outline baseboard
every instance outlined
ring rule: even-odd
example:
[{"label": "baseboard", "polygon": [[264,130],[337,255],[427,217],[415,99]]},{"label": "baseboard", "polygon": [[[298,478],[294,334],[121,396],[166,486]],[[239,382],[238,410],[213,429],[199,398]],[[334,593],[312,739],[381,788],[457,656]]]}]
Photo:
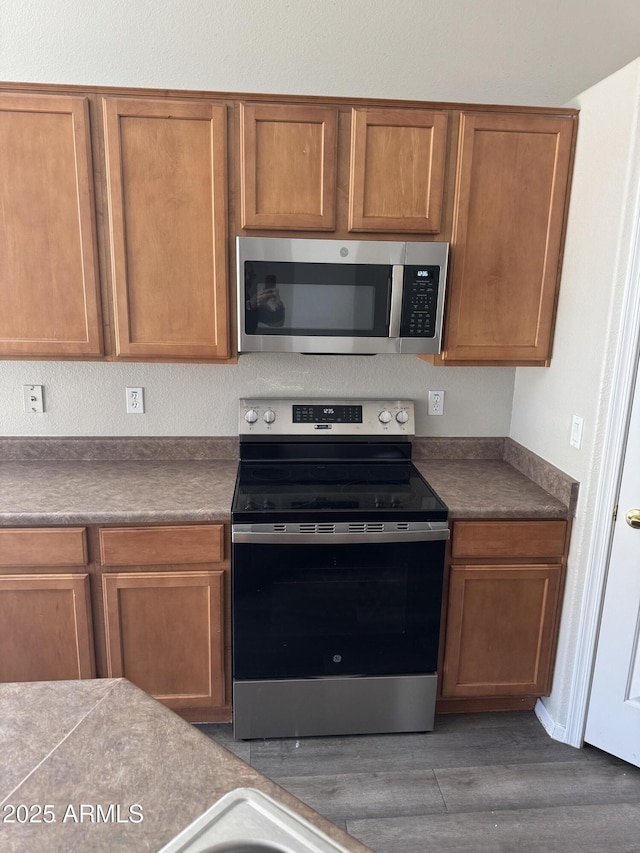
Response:
[{"label": "baseboard", "polygon": [[563,743],[567,743],[567,732],[566,727],[559,724],[553,719],[543,701],[539,699],[534,708],[534,712],[549,735],[553,739]]}]

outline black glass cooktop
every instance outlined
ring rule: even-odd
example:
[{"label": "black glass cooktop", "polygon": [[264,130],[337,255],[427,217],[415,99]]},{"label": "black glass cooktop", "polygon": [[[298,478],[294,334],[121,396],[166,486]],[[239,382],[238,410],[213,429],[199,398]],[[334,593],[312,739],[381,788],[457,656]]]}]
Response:
[{"label": "black glass cooktop", "polygon": [[316,521],[352,521],[362,519],[375,520],[434,521],[447,519],[447,508],[410,461],[393,462],[241,461],[232,508],[232,520],[237,523],[287,521],[293,522]]}]

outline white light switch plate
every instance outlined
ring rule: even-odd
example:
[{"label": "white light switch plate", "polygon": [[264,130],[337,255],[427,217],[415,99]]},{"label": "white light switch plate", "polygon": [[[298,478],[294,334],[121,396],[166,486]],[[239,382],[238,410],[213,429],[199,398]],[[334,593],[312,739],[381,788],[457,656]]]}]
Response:
[{"label": "white light switch plate", "polygon": [[580,449],[582,440],[583,422],[583,418],[577,415],[573,415],[572,419],[570,441],[570,446]]}]

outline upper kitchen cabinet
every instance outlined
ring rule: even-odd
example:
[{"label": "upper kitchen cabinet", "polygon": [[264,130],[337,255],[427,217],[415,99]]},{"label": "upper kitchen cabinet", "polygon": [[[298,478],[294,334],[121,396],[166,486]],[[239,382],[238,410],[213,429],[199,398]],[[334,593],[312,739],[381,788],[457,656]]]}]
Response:
[{"label": "upper kitchen cabinet", "polygon": [[408,232],[435,234],[441,232],[448,121],[447,113],[420,109],[388,109],[356,108],[352,110],[349,202],[349,230],[360,232]]},{"label": "upper kitchen cabinet", "polygon": [[240,107],[241,175],[241,225],[246,229],[313,230],[331,230],[335,228],[338,109],[330,106],[243,103]]},{"label": "upper kitchen cabinet", "polygon": [[462,111],[461,116],[443,354],[443,363],[546,365],[550,360],[576,124],[576,114]]},{"label": "upper kitchen cabinet", "polygon": [[2,214],[0,233],[0,285],[2,294],[0,316],[0,356],[25,358],[100,356],[102,349],[90,133],[88,99],[81,97],[50,95],[0,94],[0,148],[3,166],[0,170],[0,207]]},{"label": "upper kitchen cabinet", "polygon": [[229,342],[227,251],[226,106],[202,100],[122,98],[104,98],[105,148],[116,356],[144,359],[203,360],[225,359],[230,355]]}]

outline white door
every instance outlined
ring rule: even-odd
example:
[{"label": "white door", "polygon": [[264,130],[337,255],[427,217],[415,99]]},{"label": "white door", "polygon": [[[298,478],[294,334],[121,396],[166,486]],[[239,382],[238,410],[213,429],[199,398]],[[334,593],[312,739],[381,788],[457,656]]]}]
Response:
[{"label": "white door", "polygon": [[585,741],[640,767],[640,370],[637,377],[619,495],[617,520],[615,524],[600,632],[598,640],[594,676],[588,708]]}]

